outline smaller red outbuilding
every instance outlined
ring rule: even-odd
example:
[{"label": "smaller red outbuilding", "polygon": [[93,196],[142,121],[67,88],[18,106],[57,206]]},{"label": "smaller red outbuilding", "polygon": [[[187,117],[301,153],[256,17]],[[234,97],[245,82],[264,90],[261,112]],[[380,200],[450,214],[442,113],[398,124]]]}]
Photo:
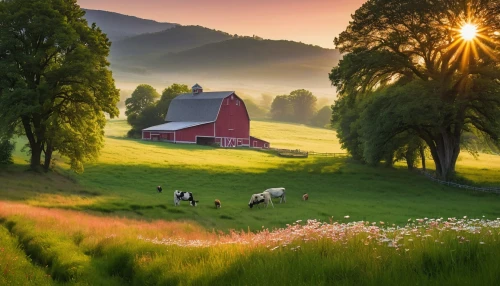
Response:
[{"label": "smaller red outbuilding", "polygon": [[251,136],[250,137],[250,147],[254,148],[269,149],[270,147],[270,143],[261,139]]}]

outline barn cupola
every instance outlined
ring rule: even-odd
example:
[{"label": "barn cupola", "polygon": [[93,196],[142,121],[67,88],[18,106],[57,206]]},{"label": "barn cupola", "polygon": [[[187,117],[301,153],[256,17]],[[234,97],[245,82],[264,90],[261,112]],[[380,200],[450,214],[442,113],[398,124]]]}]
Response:
[{"label": "barn cupola", "polygon": [[195,95],[199,94],[203,92],[203,88],[198,84],[196,84],[192,87],[192,91],[193,95]]}]

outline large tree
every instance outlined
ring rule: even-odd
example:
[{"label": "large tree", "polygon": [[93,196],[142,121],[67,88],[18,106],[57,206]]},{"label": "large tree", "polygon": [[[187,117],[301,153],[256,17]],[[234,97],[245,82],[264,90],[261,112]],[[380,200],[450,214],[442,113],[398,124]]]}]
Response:
[{"label": "large tree", "polygon": [[8,0],[0,2],[0,124],[21,126],[22,134],[27,137],[31,154],[31,168],[38,169],[41,165],[41,154],[45,155],[43,166],[45,170],[49,168],[53,152],[57,151],[61,154],[70,158],[72,168],[76,171],[83,171],[82,163],[87,159],[96,159],[103,144],[103,129],[106,121],[105,113],[112,117],[119,115],[116,105],[119,99],[118,91],[115,87],[107,59],[111,43],[96,25],[89,27],[84,17],[84,11],[76,4],[76,0]]},{"label": "large tree", "polygon": [[498,143],[500,132],[500,45],[500,1],[482,0],[369,0],[355,12],[348,27],[334,42],[345,55],[337,67],[332,70],[329,78],[339,91],[341,104],[337,104],[336,114],[351,114],[365,98],[384,90],[378,106],[378,115],[370,119],[377,122],[377,132],[372,132],[365,140],[380,144],[406,132],[417,135],[427,144],[436,166],[437,176],[448,181],[454,174],[456,162],[461,148],[460,144],[462,133],[469,130],[480,132]]}]

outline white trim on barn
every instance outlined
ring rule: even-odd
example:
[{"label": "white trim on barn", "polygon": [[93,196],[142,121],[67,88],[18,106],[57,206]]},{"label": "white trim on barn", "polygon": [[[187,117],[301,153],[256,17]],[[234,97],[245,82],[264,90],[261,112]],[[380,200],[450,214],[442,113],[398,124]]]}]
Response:
[{"label": "white trim on barn", "polygon": [[184,129],[191,127],[212,123],[214,121],[209,121],[207,122],[171,122],[155,126],[150,127],[142,130],[145,131],[155,131],[159,132],[164,131],[176,131]]},{"label": "white trim on barn", "polygon": [[[248,140],[246,138],[226,137],[215,137],[215,142],[220,143],[220,147],[230,148],[241,147],[250,147],[250,140],[249,143],[247,144],[242,143],[246,140]],[[242,142],[241,143],[241,144],[238,143]]]}]

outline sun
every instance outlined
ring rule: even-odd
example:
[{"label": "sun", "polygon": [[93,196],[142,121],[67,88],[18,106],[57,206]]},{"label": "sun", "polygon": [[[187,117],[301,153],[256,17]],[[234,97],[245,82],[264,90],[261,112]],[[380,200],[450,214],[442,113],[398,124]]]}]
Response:
[{"label": "sun", "polygon": [[463,25],[460,32],[463,39],[467,41],[471,41],[476,38],[477,34],[477,26],[476,26],[472,24],[468,23],[464,25]]}]

